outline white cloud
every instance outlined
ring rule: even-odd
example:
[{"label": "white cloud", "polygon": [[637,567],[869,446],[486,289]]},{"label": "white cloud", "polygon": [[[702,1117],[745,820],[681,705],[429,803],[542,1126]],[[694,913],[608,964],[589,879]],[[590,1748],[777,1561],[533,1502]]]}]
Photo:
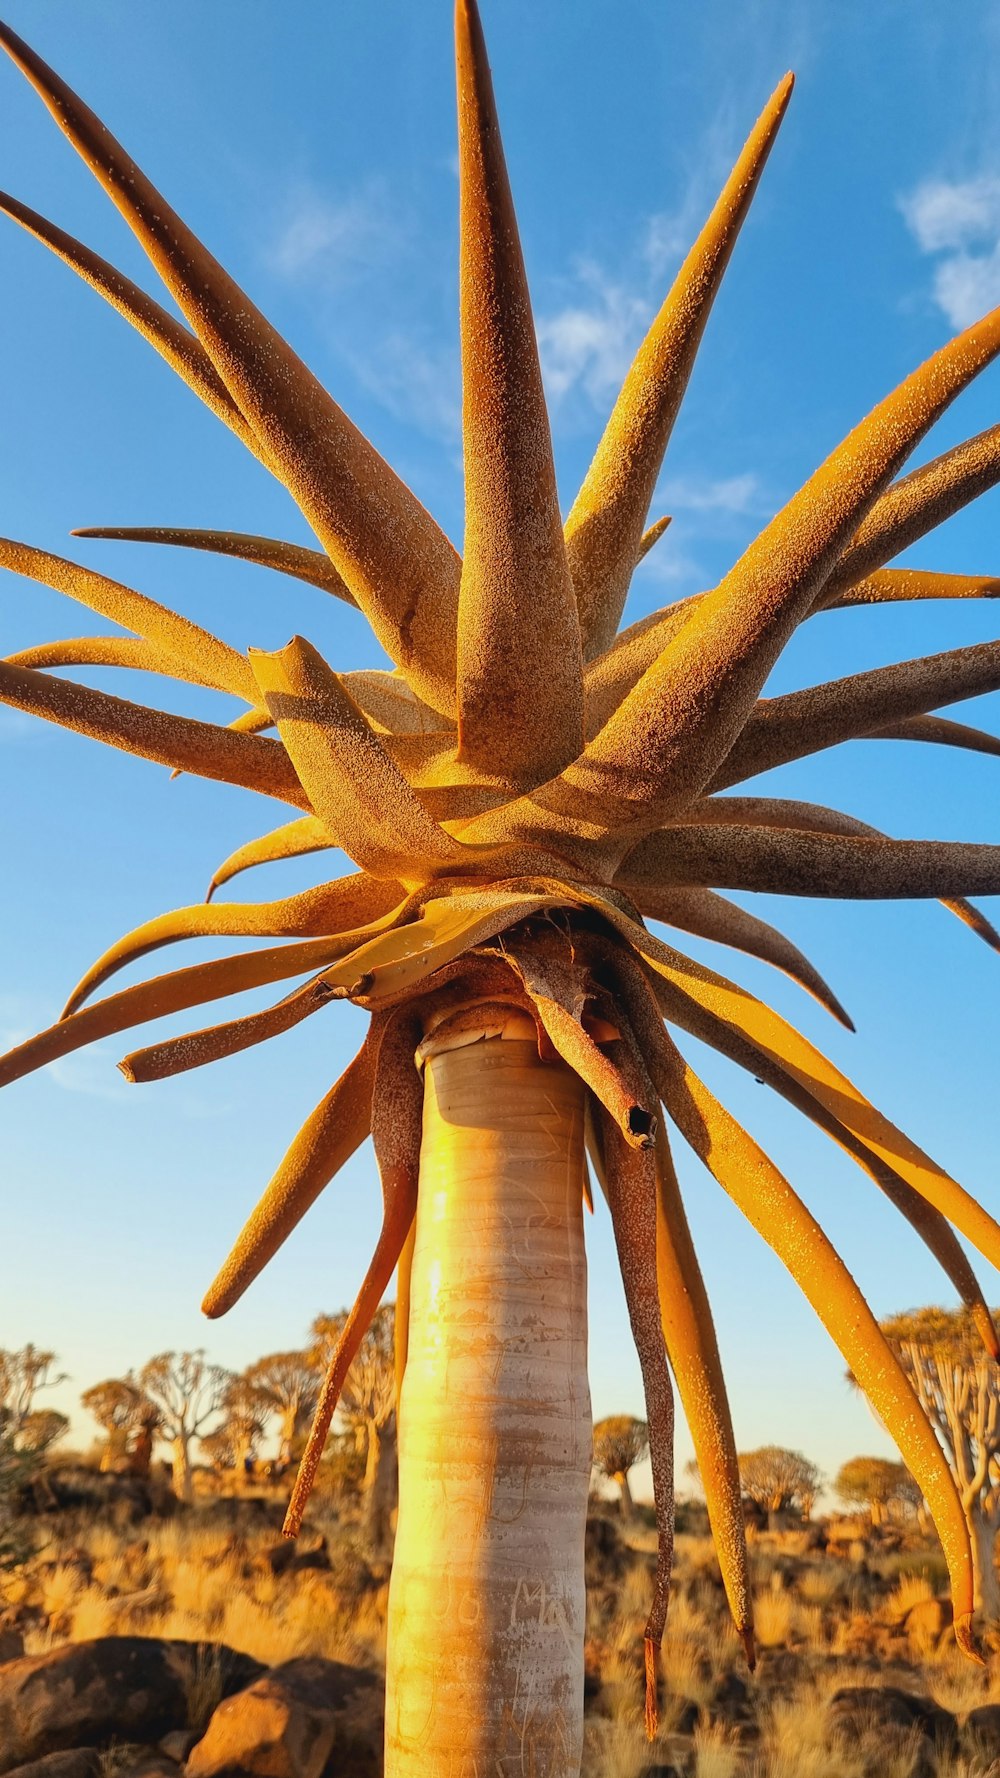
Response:
[{"label": "white cloud", "polygon": [[900,209],[921,252],[942,255],[934,269],[931,288],[935,302],[954,327],[966,327],[1000,301],[1000,179],[989,174],[962,181],[927,179],[900,200]]},{"label": "white cloud", "polygon": [[394,330],[383,337],[363,356],[351,356],[350,362],[357,378],[389,412],[431,436],[450,441],[461,436],[461,394],[459,355],[455,344],[437,344],[413,331]]},{"label": "white cloud", "polygon": [[555,402],[579,388],[595,404],[618,391],[650,314],[649,302],[641,295],[612,280],[593,262],[584,262],[578,269],[580,292],[578,299],[537,320],[537,335],[546,389]]},{"label": "white cloud", "polygon": [[300,187],[290,198],[265,256],[271,269],[289,282],[328,286],[343,284],[385,259],[393,241],[393,231],[384,192],[374,184],[337,202],[308,186]]},{"label": "white cloud", "polygon": [[736,514],[757,513],[762,507],[762,495],[759,477],[752,471],[717,479],[687,476],[667,480],[665,484],[665,497],[667,504],[672,510],[705,513],[710,512]]}]

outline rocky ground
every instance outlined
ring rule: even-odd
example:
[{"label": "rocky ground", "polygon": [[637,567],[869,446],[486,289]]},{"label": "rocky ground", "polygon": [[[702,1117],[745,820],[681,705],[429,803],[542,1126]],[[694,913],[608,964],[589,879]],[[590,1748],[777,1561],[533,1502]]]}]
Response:
[{"label": "rocky ground", "polygon": [[[366,1556],[349,1501],[321,1504],[299,1546],[281,1540],[278,1497],[211,1502],[162,1518],[141,1487],[83,1478],[61,1480],[62,1494],[33,1522],[34,1555],[0,1580],[0,1774],[31,1778],[374,1778],[381,1770],[383,1657],[388,1566]],[[609,1509],[597,1507],[589,1525],[585,1778],[1000,1778],[1000,1654],[974,1668],[955,1649],[940,1553],[913,1533],[869,1533],[855,1520],[755,1535],[752,1546],[760,1661],[751,1678],[730,1629],[712,1547],[693,1508],[678,1539],[677,1573],[663,1663],[660,1737],[651,1749],[642,1734],[642,1626],[648,1605],[655,1536],[642,1514],[624,1529]]]}]

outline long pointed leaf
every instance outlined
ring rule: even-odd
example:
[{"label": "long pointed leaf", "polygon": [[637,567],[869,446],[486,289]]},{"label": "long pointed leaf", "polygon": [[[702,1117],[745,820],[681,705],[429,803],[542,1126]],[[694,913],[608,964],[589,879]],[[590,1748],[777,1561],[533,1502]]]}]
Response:
[{"label": "long pointed leaf", "polygon": [[988,642],[875,669],[760,702],[709,785],[716,790],[850,739],[867,738],[899,719],[932,711],[937,707],[1000,690],[1000,642]]},{"label": "long pointed leaf", "polygon": [[[941,898],[970,894],[1000,894],[1000,846],[954,842],[899,840],[861,836],[751,827],[682,824],[656,835],[655,880],[658,885],[700,885],[777,894],[857,899]],[[637,881],[637,868],[629,880]]]},{"label": "long pointed leaf", "polygon": [[461,861],[464,849],[429,817],[353,700],[316,650],[300,638],[294,638],[283,650],[272,654],[251,650],[251,662],[264,699],[313,806],[334,840],[361,866],[376,876],[398,879],[411,887],[426,879],[428,868]]},{"label": "long pointed leaf", "polygon": [[309,855],[318,851],[332,849],[333,842],[322,822],[314,814],[293,820],[237,848],[214,872],[205,899],[210,901],[218,889],[242,872],[260,865],[288,858]]},{"label": "long pointed leaf", "polygon": [[859,1288],[829,1240],[784,1177],[688,1067],[664,1031],[662,1044],[650,1065],[670,1116],[715,1178],[783,1262],[839,1348],[859,1384],[892,1437],[926,1499],[939,1534],[949,1571],[954,1605],[956,1639],[965,1652],[972,1654],[973,1570],[968,1528],[951,1473],[932,1429]]},{"label": "long pointed leaf", "polygon": [[282,745],[262,737],[240,735],[208,723],[169,714],[56,677],[0,662],[0,702],[164,765],[259,792],[300,807],[309,807],[307,796]]},{"label": "long pointed leaf", "polygon": [[93,112],[9,27],[0,26],[0,43],[34,87],[56,121],[132,228],[201,342],[225,386],[365,612],[382,643],[434,705],[448,712],[453,707],[455,626],[459,564],[454,549],[424,509],[245,295],[177,216]]},{"label": "long pointed leaf", "polygon": [[822,1004],[846,1029],[855,1030],[852,1020],[825,981],[799,949],[777,929],[710,890],[695,888],[663,888],[628,876],[628,861],[616,877],[616,884],[628,894],[642,914],[698,936],[738,949],[783,971]]},{"label": "long pointed leaf", "polygon": [[201,963],[135,985],[64,1018],[0,1057],[0,1088],[92,1042],[133,1027],[207,1002],[322,968],[338,957],[338,941],[320,938]]},{"label": "long pointed leaf", "polygon": [[261,461],[267,458],[198,339],[179,321],[118,270],[53,223],[8,194],[0,193],[0,210],[55,253],[111,304],[154,348],[168,364]]},{"label": "long pointed leaf", "polygon": [[230,556],[278,571],[320,588],[352,606],[357,605],[353,595],[329,559],[320,551],[258,535],[206,529],[160,527],[80,527],[73,530],[72,535],[79,538],[165,545],[188,548]]},{"label": "long pointed leaf", "polygon": [[207,937],[322,937],[346,939],[345,951],[360,942],[359,930],[375,929],[382,920],[404,910],[406,895],[399,884],[381,882],[360,873],[313,888],[288,898],[262,903],[214,903],[182,908],[154,918],[125,935],[98,958],[70,995],[62,1016],[67,1017],[111,975],[161,947],[187,939]]},{"label": "long pointed leaf", "polygon": [[258,701],[256,681],[245,657],[209,632],[147,596],[70,561],[6,538],[0,538],[0,567],[55,589],[146,640],[175,658],[200,682],[234,694],[252,704]]},{"label": "long pointed leaf", "polygon": [[557,774],[583,749],[582,660],[576,602],[563,538],[550,435],[528,289],[502,146],[486,51],[476,0],[458,0],[456,11],[460,194],[460,308],[462,351],[466,526],[459,606],[457,684],[461,759],[495,769],[500,760],[514,787],[524,790]]},{"label": "long pointed leaf", "polygon": [[688,255],[629,372],[592,463],[566,523],[567,545],[588,657],[607,648],[617,628],[633,570],[640,552],[643,528],[663,458],[714,300],[790,98],[793,80],[788,74],[776,89],[759,118],[698,239]]},{"label": "long pointed leaf", "polygon": [[231,1308],[281,1246],[335,1174],[366,1139],[370,1129],[375,1056],[378,1050],[370,1029],[359,1052],[301,1128],[203,1300],[202,1310],[212,1320]]}]

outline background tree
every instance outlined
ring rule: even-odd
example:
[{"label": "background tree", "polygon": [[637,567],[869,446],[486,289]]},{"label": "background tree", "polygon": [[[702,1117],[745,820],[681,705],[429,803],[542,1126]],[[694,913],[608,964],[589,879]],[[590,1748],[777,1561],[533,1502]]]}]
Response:
[{"label": "background tree", "polygon": [[35,1398],[39,1392],[65,1381],[65,1373],[55,1372],[56,1356],[54,1352],[38,1349],[30,1343],[17,1350],[0,1349],[0,1406],[8,1423],[17,1430],[32,1412]]},{"label": "background tree", "polygon": [[218,1404],[222,1419],[212,1433],[201,1437],[202,1448],[210,1451],[214,1465],[232,1469],[236,1474],[237,1484],[241,1485],[260,1443],[275,1405],[274,1398],[268,1390],[245,1374],[230,1376],[223,1387]]},{"label": "background tree", "polygon": [[775,1446],[768,1446],[737,1455],[740,1483],[744,1494],[767,1512],[769,1524],[773,1527],[779,1514],[795,1510],[805,1517],[810,1515],[821,1479],[819,1469],[800,1453]]},{"label": "background tree", "polygon": [[69,1424],[68,1416],[58,1411],[50,1408],[35,1409],[24,1417],[17,1432],[17,1442],[22,1450],[38,1455],[44,1454],[63,1436]]},{"label": "background tree", "polygon": [[894,1508],[910,1507],[915,1510],[919,1507],[921,1498],[919,1490],[903,1464],[886,1458],[858,1456],[851,1459],[841,1466],[834,1481],[834,1491],[848,1507],[868,1508],[873,1526],[881,1525]]},{"label": "background tree", "polygon": [[157,1410],[161,1437],[171,1446],[173,1490],[178,1499],[188,1503],[193,1497],[191,1442],[200,1437],[210,1421],[219,1411],[231,1373],[206,1361],[203,1349],[190,1352],[165,1352],[148,1361],[139,1374],[139,1386]]},{"label": "background tree", "polygon": [[279,1440],[279,1462],[283,1465],[290,1461],[304,1439],[316,1405],[321,1379],[312,1354],[306,1349],[266,1355],[248,1368],[243,1375],[266,1390],[280,1419]]},{"label": "background tree", "polygon": [[106,1434],[106,1441],[101,1460],[101,1470],[108,1470],[125,1464],[128,1458],[130,1443],[150,1418],[157,1419],[156,1411],[149,1398],[132,1377],[106,1379],[93,1385],[81,1394],[81,1404],[93,1417]]},{"label": "background tree", "polygon": [[[389,1547],[392,1515],[397,1500],[398,1474],[396,1426],[395,1305],[387,1302],[376,1311],[346,1376],[338,1410],[345,1429],[352,1431],[365,1458],[363,1486],[363,1521],[366,1540],[373,1553],[383,1554]],[[348,1318],[347,1310],[334,1316],[318,1316],[312,1326],[315,1363],[325,1370],[342,1337]]]},{"label": "background tree", "polygon": [[1000,1622],[1000,1589],[995,1562],[995,1545],[1000,1523],[1000,1377],[997,1364],[982,1348],[982,1341],[969,1311],[930,1307],[888,1318],[881,1327],[913,1385],[923,1409],[938,1434],[955,1481],[969,1527],[974,1561],[977,1608],[990,1623]]},{"label": "background tree", "polygon": [[603,1475],[617,1484],[620,1490],[621,1516],[627,1523],[634,1519],[634,1506],[628,1478],[629,1471],[648,1453],[649,1445],[648,1425],[643,1421],[626,1415],[605,1417],[594,1425],[594,1466]]}]

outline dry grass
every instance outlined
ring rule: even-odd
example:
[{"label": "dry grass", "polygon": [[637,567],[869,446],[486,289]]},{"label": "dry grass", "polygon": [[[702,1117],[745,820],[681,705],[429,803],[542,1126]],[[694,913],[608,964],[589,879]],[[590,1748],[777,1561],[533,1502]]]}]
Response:
[{"label": "dry grass", "polygon": [[[846,1746],[831,1745],[828,1699],[840,1687],[892,1684],[932,1699],[962,1722],[973,1707],[1000,1700],[1000,1656],[987,1671],[962,1660],[949,1637],[918,1650],[901,1628],[911,1607],[941,1594],[937,1552],[919,1548],[885,1554],[869,1543],[861,1565],[805,1547],[806,1540],[761,1533],[753,1544],[752,1566],[760,1672],[750,1681],[728,1616],[714,1551],[707,1537],[687,1533],[677,1538],[674,1585],[661,1665],[660,1734],[651,1748],[643,1732],[642,1636],[652,1588],[651,1530],[639,1523],[610,1578],[589,1588],[586,1626],[601,1686],[587,1713],[583,1778],[637,1778],[659,1762],[687,1778],[912,1778],[915,1742],[876,1731],[855,1736]],[[190,1514],[120,1530],[94,1523],[57,1527],[33,1562],[5,1581],[6,1606],[24,1615],[26,1651],[109,1634],[150,1634],[210,1645],[191,1682],[187,1714],[196,1729],[207,1722],[222,1690],[221,1660],[211,1645],[225,1645],[271,1665],[298,1656],[319,1655],[380,1670],[384,1665],[387,1582],[364,1563],[351,1513],[323,1521],[329,1556],[297,1572],[275,1572],[272,1557],[282,1547],[276,1520],[205,1506]],[[960,1738],[958,1751],[918,1767],[925,1778],[983,1778],[989,1766]],[[107,1754],[107,1778],[128,1767],[125,1748]]]}]

